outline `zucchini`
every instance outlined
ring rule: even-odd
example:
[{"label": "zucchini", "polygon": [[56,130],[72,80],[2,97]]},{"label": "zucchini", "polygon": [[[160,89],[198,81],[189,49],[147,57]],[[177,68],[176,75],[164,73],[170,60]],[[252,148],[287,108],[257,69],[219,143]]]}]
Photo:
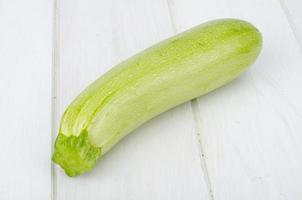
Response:
[{"label": "zucchini", "polygon": [[91,170],[95,165],[98,159],[107,152],[127,134],[148,120],[176,106],[213,90],[229,82],[240,75],[244,70],[254,62],[260,52],[262,45],[262,38],[260,33],[254,26],[247,22],[235,19],[221,19],[205,23],[161,42],[122,62],[103,75],[84,90],[67,108],[62,118],[58,135],[56,141],[52,159],[64,169],[66,174],[70,176],[75,176]]}]

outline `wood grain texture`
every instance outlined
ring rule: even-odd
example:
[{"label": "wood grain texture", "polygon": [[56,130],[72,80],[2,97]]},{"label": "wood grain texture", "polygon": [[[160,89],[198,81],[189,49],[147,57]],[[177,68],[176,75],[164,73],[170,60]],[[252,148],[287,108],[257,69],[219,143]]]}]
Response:
[{"label": "wood grain texture", "polygon": [[[300,171],[302,167],[302,95],[301,91],[302,55],[302,5],[300,0],[209,0],[205,1],[195,0],[58,0],[56,20],[53,15],[53,1],[39,0],[0,0],[0,89],[1,93],[0,104],[1,139],[0,144],[0,200],[48,200],[83,199],[87,200],[102,199],[110,200],[121,199],[194,199],[237,200],[241,199],[274,200],[302,200],[302,175]],[[103,158],[91,173],[77,178],[68,178],[59,167],[54,166],[53,183],[51,177],[51,166],[50,157],[51,147],[52,83],[55,88],[54,129],[58,130],[58,122],[64,110],[73,98],[92,81],[119,62],[150,45],[181,31],[211,19],[221,17],[234,17],[248,20],[260,28],[264,38],[263,51],[259,59],[247,73],[229,85],[196,100],[178,107],[154,119],[134,132]],[[53,27],[54,19],[57,23],[55,39],[55,70],[52,71],[52,53]],[[55,82],[51,83],[54,75]],[[214,196],[209,195],[210,190]]]},{"label": "wood grain texture", "polygon": [[53,13],[52,6],[52,1],[42,0],[38,1],[34,0],[21,1],[1,0],[0,5],[0,89],[1,94],[0,101],[0,122],[1,126],[0,153],[0,200],[15,200],[19,199],[28,200],[39,200],[43,199],[47,200],[51,200],[51,164],[50,160],[51,146],[51,86],[52,50],[52,19]]},{"label": "wood grain texture", "polygon": [[286,199],[297,200],[302,198],[302,191],[299,189],[302,183],[302,148],[301,144],[302,138],[301,132],[302,128],[302,95],[301,90],[302,56],[293,33],[279,1],[271,0],[264,1],[260,0],[248,0],[244,1],[232,0],[201,1],[195,0],[170,0],[171,13],[176,30],[181,31],[199,23],[212,19],[224,17],[229,17],[245,19],[256,25],[263,34],[264,42],[263,50],[258,60],[248,72],[229,85],[198,99],[200,134],[214,199],[264,199]]},{"label": "wood grain texture", "polygon": [[[194,122],[190,104],[185,104],[154,119],[137,130],[125,139],[103,158],[91,173],[75,178],[68,178],[59,167],[55,166],[55,199],[61,200],[66,199],[84,199],[88,200],[99,199],[153,199],[208,199],[207,189],[203,177],[203,173],[201,169],[198,144],[196,138]],[[59,2],[58,8],[59,14],[58,24],[59,40],[59,59],[57,69],[56,122],[58,122],[64,110],[73,98],[92,81],[122,60],[157,42],[174,34],[166,1],[158,0],[151,1],[147,0],[117,0],[111,1],[85,0],[68,0]]]},{"label": "wood grain texture", "polygon": [[296,0],[280,0],[281,6],[283,7],[285,14],[287,17],[289,23],[300,46],[301,52],[302,50],[302,1]]}]

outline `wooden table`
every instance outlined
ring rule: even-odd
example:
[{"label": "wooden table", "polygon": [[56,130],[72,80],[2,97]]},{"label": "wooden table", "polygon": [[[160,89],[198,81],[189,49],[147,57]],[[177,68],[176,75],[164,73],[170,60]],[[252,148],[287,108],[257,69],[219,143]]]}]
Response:
[{"label": "wooden table", "polygon": [[[169,200],[302,200],[302,14],[302,1],[296,0],[83,0],[0,0],[0,126],[0,200],[158,200],[162,199]],[[75,178],[68,178],[59,167],[53,165],[50,159],[54,140],[57,133],[59,120],[65,108],[77,94],[96,78],[124,59],[157,42],[207,20],[226,17],[238,18],[250,21],[261,30],[264,40],[263,50],[258,60],[249,71],[232,83],[207,95],[177,107],[148,122],[125,139],[101,160],[95,169],[89,174]]]}]

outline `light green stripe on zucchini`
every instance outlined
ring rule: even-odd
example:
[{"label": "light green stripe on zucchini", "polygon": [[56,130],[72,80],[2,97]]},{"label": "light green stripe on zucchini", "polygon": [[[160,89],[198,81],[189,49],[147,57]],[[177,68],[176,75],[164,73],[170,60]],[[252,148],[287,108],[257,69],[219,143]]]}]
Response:
[{"label": "light green stripe on zucchini", "polygon": [[[255,61],[261,49],[262,43],[261,35],[257,29],[249,23],[241,20],[231,19],[222,19],[205,23],[166,40],[149,48],[114,67],[84,90],[69,106],[62,117],[58,139],[55,146],[53,160],[64,168],[66,173],[71,176],[77,175],[90,170],[95,165],[95,161],[110,149],[125,136],[133,130],[148,120],[167,110],[217,88],[234,79]],[[84,138],[82,134],[86,134],[85,141],[83,147],[76,142],[77,138]],[[66,146],[71,139],[76,147]],[[89,155],[81,150],[84,146]],[[95,156],[91,156],[91,152],[95,152]]]}]

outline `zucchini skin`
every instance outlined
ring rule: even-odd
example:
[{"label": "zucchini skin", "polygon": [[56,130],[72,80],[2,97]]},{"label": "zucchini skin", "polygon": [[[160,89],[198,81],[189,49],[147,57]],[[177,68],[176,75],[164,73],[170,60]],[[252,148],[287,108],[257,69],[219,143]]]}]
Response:
[{"label": "zucchini skin", "polygon": [[130,132],[148,120],[176,106],[213,90],[229,82],[237,77],[255,61],[261,50],[262,44],[262,38],[260,33],[254,26],[247,22],[235,19],[221,19],[205,23],[159,43],[126,60],[113,68],[90,85],[69,105],[62,118],[58,137],[55,146],[53,160],[64,168],[68,176],[76,176],[92,169],[98,159]]}]

